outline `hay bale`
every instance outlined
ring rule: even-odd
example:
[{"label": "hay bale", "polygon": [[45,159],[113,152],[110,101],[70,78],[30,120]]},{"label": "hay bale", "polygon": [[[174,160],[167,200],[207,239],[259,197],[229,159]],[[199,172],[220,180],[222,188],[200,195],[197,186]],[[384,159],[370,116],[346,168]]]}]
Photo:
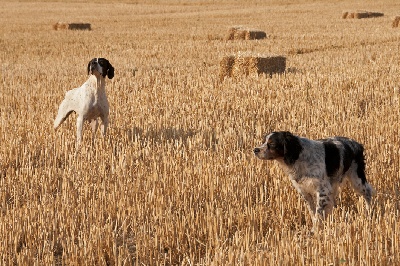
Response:
[{"label": "hay bale", "polygon": [[368,18],[371,18],[384,16],[384,13],[376,12],[368,12]]},{"label": "hay bale", "polygon": [[353,18],[357,19],[368,18],[372,18],[377,17],[384,16],[384,14],[379,12],[373,12],[358,10],[359,11],[351,12],[343,12],[342,14],[342,18],[345,19],[349,19]]},{"label": "hay bale", "polygon": [[67,23],[62,22],[58,22],[54,24],[53,27],[54,30],[64,30],[68,29],[69,24]]},{"label": "hay bale", "polygon": [[233,66],[235,63],[235,56],[233,55],[229,56],[227,56],[223,57],[220,63],[219,76],[221,81],[222,80],[225,78],[223,77],[230,77],[232,76],[232,72]]},{"label": "hay bale", "polygon": [[392,27],[395,28],[395,27],[399,27],[400,20],[400,16],[396,16],[393,21],[392,23]]},{"label": "hay bale", "polygon": [[72,23],[58,22],[53,25],[53,29],[56,30],[91,30],[91,24],[89,23]]},{"label": "hay bale", "polygon": [[89,23],[70,23],[68,29],[71,30],[91,30],[91,24]]},{"label": "hay bale", "polygon": [[228,31],[227,40],[249,40],[262,39],[266,38],[266,33],[263,31],[255,29],[252,29],[246,28],[242,26],[233,26],[235,27],[231,27]]},{"label": "hay bale", "polygon": [[223,57],[220,63],[219,77],[221,81],[226,77],[237,77],[245,75],[245,76],[265,73],[271,76],[274,73],[281,73],[285,71],[286,67],[286,58],[282,56],[272,56],[270,55],[266,56],[246,54],[237,54]]},{"label": "hay bale", "polygon": [[367,12],[359,11],[361,12],[355,12],[354,14],[354,18],[357,19],[367,18],[369,17],[369,13]]}]

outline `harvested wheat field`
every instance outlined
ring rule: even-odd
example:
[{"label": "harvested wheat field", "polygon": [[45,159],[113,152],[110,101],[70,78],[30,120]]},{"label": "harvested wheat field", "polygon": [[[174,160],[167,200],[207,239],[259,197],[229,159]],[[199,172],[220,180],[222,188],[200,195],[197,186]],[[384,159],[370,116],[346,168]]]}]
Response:
[{"label": "harvested wheat field", "polygon": [[[97,0],[92,3],[78,0],[71,3],[45,1],[3,1],[0,7],[0,207],[0,265],[400,265],[400,161],[399,98],[400,74],[399,30],[392,27],[392,19],[400,9],[398,0],[334,1],[290,0],[244,1],[182,0],[129,1]],[[332,215],[317,233],[310,234],[312,224],[305,204],[276,163],[257,160],[252,153],[253,148],[263,142],[263,136],[273,130],[286,130],[312,139],[338,135],[354,138],[365,145],[367,178],[377,191],[371,216],[366,213],[364,202],[349,189],[343,189]],[[110,126],[105,140],[98,131],[93,146],[89,124],[85,124],[82,149],[75,159],[76,116],[72,114],[56,132],[52,128],[58,107],[67,90],[81,86],[87,79],[87,64],[93,57],[106,57],[115,68],[115,78],[107,81],[106,88],[110,105]],[[255,54],[277,54],[286,57],[286,71],[278,74],[219,79],[220,57],[248,51]],[[256,41],[225,41],[226,31],[232,25],[250,25],[268,31],[268,38]],[[383,11],[384,17],[365,20],[343,20],[338,15],[341,11],[358,9]],[[52,25],[58,21],[90,21],[92,31],[54,31]]]}]

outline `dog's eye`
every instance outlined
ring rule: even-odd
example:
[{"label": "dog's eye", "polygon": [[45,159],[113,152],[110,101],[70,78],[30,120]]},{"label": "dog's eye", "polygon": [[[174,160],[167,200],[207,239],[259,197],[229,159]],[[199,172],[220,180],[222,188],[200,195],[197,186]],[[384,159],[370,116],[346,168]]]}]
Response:
[{"label": "dog's eye", "polygon": [[276,147],[277,146],[273,143],[268,143],[267,146],[268,149],[275,149]]}]

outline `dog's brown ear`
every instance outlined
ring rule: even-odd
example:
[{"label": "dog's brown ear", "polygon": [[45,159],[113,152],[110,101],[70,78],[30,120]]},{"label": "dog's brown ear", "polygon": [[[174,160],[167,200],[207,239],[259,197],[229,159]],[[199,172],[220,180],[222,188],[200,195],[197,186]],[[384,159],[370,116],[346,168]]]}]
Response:
[{"label": "dog's brown ear", "polygon": [[107,76],[110,80],[111,79],[114,77],[114,69],[112,65],[110,65],[112,64],[108,62]]},{"label": "dog's brown ear", "polygon": [[297,159],[298,159],[303,147],[302,147],[298,137],[295,136],[289,132],[283,132],[284,136],[284,162],[289,165],[290,165],[294,164]]}]

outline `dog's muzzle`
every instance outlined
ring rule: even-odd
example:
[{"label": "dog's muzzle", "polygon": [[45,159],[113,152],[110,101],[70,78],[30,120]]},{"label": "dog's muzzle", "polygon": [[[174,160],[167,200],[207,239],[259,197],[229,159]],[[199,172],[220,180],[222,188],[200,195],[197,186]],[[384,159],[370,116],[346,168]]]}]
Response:
[{"label": "dog's muzzle", "polygon": [[98,71],[102,76],[103,74],[103,69],[98,62],[92,62],[90,68],[91,73],[93,73],[94,70]]}]

